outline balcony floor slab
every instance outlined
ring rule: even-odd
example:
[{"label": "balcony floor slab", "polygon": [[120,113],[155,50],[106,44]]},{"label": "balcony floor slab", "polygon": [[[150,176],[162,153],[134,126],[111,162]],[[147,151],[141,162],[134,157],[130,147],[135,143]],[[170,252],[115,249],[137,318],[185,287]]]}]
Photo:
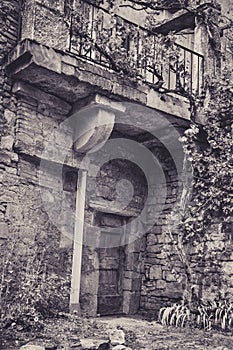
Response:
[{"label": "balcony floor slab", "polygon": [[151,108],[160,112],[186,120],[190,119],[189,103],[182,96],[166,95],[154,90],[146,85],[140,85],[126,77],[122,77],[120,74],[96,64],[62,51],[53,49],[29,39],[25,39],[16,46],[8,55],[6,67],[8,73],[14,80],[23,81],[43,91],[58,97],[64,101],[72,104],[79,100],[91,95],[98,93],[120,102],[127,101],[137,103]]}]

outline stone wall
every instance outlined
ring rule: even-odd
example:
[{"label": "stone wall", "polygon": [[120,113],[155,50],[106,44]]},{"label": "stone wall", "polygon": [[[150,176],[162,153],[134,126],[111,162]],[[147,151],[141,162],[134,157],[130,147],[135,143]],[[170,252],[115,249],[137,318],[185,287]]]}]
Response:
[{"label": "stone wall", "polygon": [[[186,294],[187,287],[192,287],[192,295],[193,301],[198,300],[208,301],[221,300],[231,301],[233,296],[233,279],[232,228],[232,222],[222,224],[223,220],[219,218],[210,226],[205,238],[205,240],[199,242],[184,244],[183,249],[191,274],[191,282],[192,286],[187,284],[186,266],[180,257],[180,250],[177,250],[172,240],[178,239],[173,226],[173,237],[170,236],[168,216],[169,212],[173,213],[173,206],[180,196],[179,191],[182,187],[171,159],[165,155],[164,150],[160,149],[159,152],[161,162],[166,158],[168,163],[166,182],[164,189],[160,189],[162,194],[167,188],[167,195],[164,209],[153,228],[146,234],[146,247],[143,256],[143,263],[144,267],[141,294],[140,310],[144,315],[155,317],[161,307],[183,300],[187,300],[188,294]],[[155,197],[152,193],[152,204]],[[156,188],[156,197],[159,191]],[[187,190],[191,190],[190,186]]]},{"label": "stone wall", "polygon": [[[76,191],[77,169],[70,166],[69,153],[67,159],[68,165],[62,165],[62,178],[57,165],[52,163],[46,168],[41,166],[40,160],[47,141],[48,137],[57,126],[59,122],[65,116],[59,116],[52,113],[52,106],[46,106],[46,110],[49,110],[50,117],[45,111],[42,115],[41,105],[34,100],[25,100],[19,97],[15,101],[15,113],[7,111],[6,115],[12,117],[12,134],[4,135],[1,140],[1,179],[1,237],[4,239],[10,236],[13,239],[19,237],[26,242],[32,241],[35,239],[44,239],[49,242],[53,241],[53,245],[61,253],[58,255],[51,256],[51,263],[55,269],[60,273],[66,272],[70,275],[71,271],[72,245],[69,241],[72,241],[71,232],[73,234]],[[63,139],[58,137],[56,146],[58,150],[67,149],[63,142],[61,145]],[[59,216],[59,225],[57,228],[56,221]],[[64,259],[67,259],[68,266]]]},{"label": "stone wall", "polygon": [[190,259],[190,265],[195,276],[193,285],[195,294],[200,298],[204,300],[232,300],[233,294],[233,263],[232,240],[232,223],[222,224],[220,219],[212,224],[207,233],[207,238],[205,242],[201,242],[187,248]]},{"label": "stone wall", "polygon": [[[181,194],[182,186],[178,172],[173,159],[166,149],[160,144],[150,149],[159,160],[162,165],[165,176],[164,182],[159,184],[159,186],[155,185],[149,194],[150,197],[151,209],[148,214],[148,220],[155,221],[153,227],[146,233],[146,247],[143,256],[143,261],[144,267],[141,294],[140,311],[148,316],[154,317],[162,306],[178,301],[181,299],[183,293],[184,285],[182,278],[183,272],[183,267],[175,250],[169,234],[167,219],[177,201],[179,201]],[[157,206],[159,202],[164,203],[162,210],[156,220],[154,218],[153,206]],[[149,215],[151,210],[152,217]]]},{"label": "stone wall", "polygon": [[[9,202],[13,202],[15,186],[14,185],[17,172],[16,168],[18,160],[18,155],[13,151],[14,133],[14,127],[16,115],[16,99],[11,93],[12,83],[10,79],[6,76],[4,68],[4,62],[6,54],[16,45],[18,39],[19,21],[19,1],[10,1],[0,5],[0,146],[1,144],[0,153],[0,190],[1,194],[0,203],[0,238],[4,238],[8,236],[9,232],[8,223],[5,217],[8,209]],[[5,179],[11,184],[13,189],[10,196],[9,195],[4,198],[4,190],[7,183]]]},{"label": "stone wall", "polygon": [[42,44],[55,48],[60,49],[65,51],[69,46],[69,31],[70,33],[69,25],[69,15],[67,18],[66,7],[66,3],[69,1],[61,0],[52,1],[46,0],[25,0],[24,3],[22,17],[22,28],[21,39],[29,38],[37,41]]},{"label": "stone wall", "polygon": [[[16,45],[19,38],[20,26],[20,9],[21,1],[5,1],[0,6],[0,92],[1,99],[0,108],[0,240],[2,241],[10,237],[14,239],[19,237],[27,242],[39,237],[54,240],[54,246],[60,247],[61,255],[52,257],[52,265],[61,272],[66,269],[64,259],[67,259],[66,252],[67,243],[61,237],[60,231],[49,218],[42,201],[40,177],[46,179],[43,183],[44,194],[48,197],[48,202],[54,209],[54,215],[61,216],[61,210],[64,217],[66,212],[75,206],[75,194],[74,187],[70,187],[70,166],[64,167],[63,176],[63,185],[66,198],[66,207],[57,208],[56,184],[59,180],[56,176],[56,172],[40,174],[40,157],[48,137],[64,116],[64,111],[62,103],[48,102],[48,98],[54,100],[54,98],[39,91],[35,91],[29,86],[30,94],[22,95],[22,89],[7,76],[5,70],[6,55]],[[73,166],[75,162],[74,157],[68,155],[67,163]],[[57,145],[59,149],[59,137],[58,137]],[[69,274],[70,266],[66,267]],[[53,105],[57,105],[54,111]],[[68,259],[70,264],[71,255]],[[63,143],[60,147],[64,147]]]},{"label": "stone wall", "polygon": [[[36,239],[45,239],[47,243],[53,241],[53,246],[58,254],[52,254],[50,263],[58,273],[71,275],[74,222],[77,177],[79,161],[71,149],[67,149],[66,143],[71,135],[63,129],[62,132],[58,127],[65,117],[57,103],[53,104],[54,98],[48,95],[44,97],[42,93],[38,94],[44,98],[38,101],[37,96],[38,91],[33,90],[34,98],[17,94],[14,97],[15,107],[14,112],[6,109],[5,113],[12,126],[11,134],[5,134],[1,139],[1,157],[0,161],[1,171],[1,208],[0,238],[5,239],[9,237],[13,239],[18,237],[27,243]],[[43,152],[51,135],[55,138],[55,148],[58,154],[65,153],[66,157],[63,164],[50,162],[48,167],[41,166],[41,158],[43,158]],[[59,217],[59,226],[55,225]],[[66,299],[66,306],[68,311],[68,304]]]}]

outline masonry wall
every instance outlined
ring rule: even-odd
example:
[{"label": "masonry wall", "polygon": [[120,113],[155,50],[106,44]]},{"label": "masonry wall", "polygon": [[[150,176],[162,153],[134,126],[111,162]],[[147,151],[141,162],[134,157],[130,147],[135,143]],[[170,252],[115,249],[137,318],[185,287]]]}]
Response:
[{"label": "masonry wall", "polygon": [[[6,75],[2,64],[2,89],[3,99],[1,119],[2,126],[1,131],[1,194],[0,239],[4,240],[9,237],[14,238],[20,237],[27,242],[40,238],[51,239],[60,251],[60,255],[55,257],[52,262],[62,273],[64,269],[63,262],[64,253],[68,253],[67,273],[71,274],[72,246],[72,239],[70,235],[74,229],[74,220],[76,189],[76,185],[80,160],[64,142],[64,130],[59,132],[58,125],[62,123],[69,112],[69,105],[51,95],[45,93],[21,82],[12,82]],[[114,199],[114,187],[122,174],[133,182],[136,191],[129,209],[135,213],[139,212],[145,195],[141,179],[142,175],[131,176],[136,173],[132,165],[117,162],[104,167],[98,177],[97,196],[110,200]],[[124,289],[125,297],[124,312],[136,312],[139,306],[140,292],[140,279],[139,255],[141,251],[141,240],[125,248],[129,253],[126,260]],[[97,306],[95,300],[98,289],[98,256],[95,248],[85,246],[83,253],[82,308],[84,313],[95,315]],[[57,152],[65,152],[66,156],[64,162],[62,184],[63,193],[61,198],[60,187],[59,164],[53,163],[45,171],[41,165],[44,150],[55,129],[55,144]],[[4,20],[6,24],[4,28],[3,57],[14,47],[18,40],[19,22],[20,16],[16,11]],[[123,219],[119,216],[102,214],[98,225],[107,227],[116,226]],[[87,205],[86,210],[86,219],[98,221],[98,213]],[[59,216],[61,227],[56,227],[50,215],[51,211],[55,218]],[[71,133],[67,132],[67,138],[71,137]],[[30,28],[24,26],[24,32]],[[61,199],[61,205],[56,200]],[[25,6],[29,6],[27,2]]]},{"label": "masonry wall", "polygon": [[[46,110],[50,110],[50,115],[42,114],[39,105],[33,100],[24,100],[18,97],[15,101],[15,110],[10,112],[6,110],[4,115],[11,116],[12,133],[1,137],[1,209],[0,238],[3,240],[7,238],[22,240],[27,244],[35,240],[44,241],[53,246],[54,250],[50,257],[50,265],[57,272],[71,277],[72,247],[72,238],[74,223],[77,169],[66,166],[62,166],[62,176],[61,178],[57,164],[52,163],[46,168],[41,169],[40,158],[48,137],[57,126],[59,119],[58,114],[51,116],[51,106],[46,106]],[[58,149],[65,148],[65,144],[60,144],[58,139],[56,145]],[[59,226],[56,225],[56,218],[59,218]],[[66,306],[68,311],[68,302]]]},{"label": "masonry wall", "polygon": [[0,157],[0,167],[1,171],[0,186],[1,191],[0,206],[0,235],[3,237],[7,237],[9,231],[6,218],[6,211],[7,213],[9,203],[13,201],[14,193],[4,199],[3,195],[4,193],[6,184],[5,179],[14,186],[16,174],[16,165],[18,161],[18,155],[13,151],[14,133],[14,126],[16,114],[16,99],[11,93],[12,83],[10,79],[6,76],[4,68],[4,60],[6,55],[16,44],[18,39],[19,15],[19,1],[9,2],[9,6],[4,6],[1,4],[0,9],[0,96],[1,100],[0,107],[0,138],[1,142]]},{"label": "masonry wall", "polygon": [[[63,173],[63,180],[65,200],[62,207],[57,206],[57,186],[60,180],[56,173],[56,167],[51,167],[46,174],[41,174],[40,163],[40,157],[48,137],[64,116],[64,110],[62,110],[62,103],[55,103],[56,108],[44,98],[43,94],[39,92],[39,99],[35,92],[34,98],[27,96],[17,95],[14,88],[14,84],[5,72],[5,59],[7,54],[16,44],[19,38],[21,1],[10,1],[0,5],[0,94],[1,98],[0,111],[0,242],[4,242],[7,238],[23,240],[26,244],[36,239],[44,239],[51,243],[51,241],[59,254],[51,256],[51,267],[57,271],[70,275],[71,260],[72,256],[71,251],[67,249],[66,241],[58,228],[53,224],[44,207],[42,200],[42,190],[47,201],[54,211],[54,216],[64,215],[64,225],[63,230],[65,234],[67,222],[64,214],[75,207],[75,188],[70,186],[70,167],[65,167]],[[64,144],[60,144],[58,139],[57,144],[58,148],[64,148]],[[73,221],[69,225],[72,231]]]},{"label": "masonry wall", "polygon": [[221,217],[212,224],[207,233],[207,241],[188,247],[188,251],[191,263],[190,265],[195,274],[194,287],[195,294],[200,298],[204,300],[222,300],[231,301],[233,297],[233,263],[232,240],[232,223],[222,223]]},{"label": "masonry wall", "polygon": [[159,309],[163,306],[181,300],[185,285],[183,279],[183,267],[180,261],[169,234],[169,225],[168,218],[180,198],[182,191],[182,185],[174,161],[166,148],[161,143],[151,148],[151,150],[156,156],[163,168],[165,176],[164,182],[153,188],[149,195],[152,208],[160,201],[164,203],[163,207],[156,220],[150,216],[150,209],[148,215],[148,220],[153,220],[155,225],[146,233],[146,248],[143,256],[144,266],[144,270],[142,282],[141,294],[140,311],[147,316],[155,317]]},{"label": "masonry wall", "polygon": [[[191,287],[187,282],[186,268],[185,263],[187,262],[192,275],[192,297],[194,302],[197,300],[210,301],[226,300],[231,301],[233,297],[233,264],[232,241],[232,222],[224,223],[221,217],[217,218],[208,229],[205,240],[193,243],[191,242],[184,244],[183,251],[187,259],[186,261],[180,258],[180,250],[173,243],[177,240],[176,229],[172,224],[172,221],[168,214],[177,215],[174,210],[174,206],[181,196],[182,192],[178,192],[187,186],[187,190],[191,192],[191,185],[186,182],[180,183],[173,162],[162,148],[152,151],[157,153],[162,163],[166,160],[165,174],[167,174],[165,183],[161,193],[167,190],[167,195],[164,209],[153,228],[146,235],[146,247],[143,256],[143,261],[144,269],[142,283],[141,294],[140,311],[146,316],[156,317],[160,308],[182,300],[189,301],[190,295],[186,294],[187,287]],[[152,191],[152,205],[155,197]],[[159,193],[156,189],[156,197]]]},{"label": "masonry wall", "polygon": [[69,17],[69,5],[74,1],[66,0],[58,0],[54,1],[44,0],[25,0],[24,3],[22,15],[22,32],[21,34],[22,40],[26,38],[34,39],[42,44],[48,45],[48,46],[59,49],[64,50],[68,49],[69,45],[69,36],[70,32],[69,27],[70,23],[69,22],[70,18]]}]

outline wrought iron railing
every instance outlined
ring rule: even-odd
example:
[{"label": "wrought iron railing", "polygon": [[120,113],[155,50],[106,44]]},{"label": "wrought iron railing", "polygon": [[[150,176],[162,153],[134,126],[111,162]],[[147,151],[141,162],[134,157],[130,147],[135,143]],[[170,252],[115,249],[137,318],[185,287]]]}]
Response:
[{"label": "wrought iron railing", "polygon": [[[158,55],[158,34],[148,30],[119,16],[115,15],[116,23],[122,29],[123,27],[121,44],[123,49],[122,60],[114,58],[114,51],[112,55],[106,52],[102,46],[97,44],[99,36],[103,31],[108,32],[109,38],[113,33],[113,28],[108,29],[108,23],[110,20],[110,15],[107,9],[103,8],[88,0],[80,0],[80,6],[79,13],[73,14],[71,21],[71,25],[69,51],[74,54],[107,68],[124,72],[129,74],[135,72],[146,83],[168,91],[173,91],[180,94],[195,93],[200,94],[202,90],[204,70],[204,57],[200,54],[178,44],[174,44],[175,50],[175,54],[166,57],[163,64],[161,64],[161,51],[160,54],[160,62],[157,61]],[[124,68],[128,63],[128,69]],[[81,19],[77,21],[77,16]],[[121,61],[125,59],[126,63]]]}]

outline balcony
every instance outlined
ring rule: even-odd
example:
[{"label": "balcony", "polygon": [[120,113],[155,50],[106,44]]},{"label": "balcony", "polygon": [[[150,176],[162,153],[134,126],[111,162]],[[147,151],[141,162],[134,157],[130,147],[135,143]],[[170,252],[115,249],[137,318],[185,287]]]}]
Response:
[{"label": "balcony", "polygon": [[[80,0],[75,14],[72,14],[69,39],[69,52],[77,56],[106,68],[111,69],[131,78],[138,79],[149,86],[162,92],[172,92],[186,96],[189,94],[200,94],[203,86],[204,64],[204,56],[181,45],[167,41],[162,49],[159,45],[159,41],[162,37],[157,33],[146,29],[141,25],[134,23],[119,15],[114,15],[114,27],[109,25],[111,21],[111,17],[107,9],[102,6],[98,6],[90,0]],[[117,45],[111,42],[111,44],[109,38],[115,38]],[[164,61],[162,65],[160,61]]]},{"label": "balcony", "polygon": [[[162,53],[167,57],[161,65],[161,53],[158,49],[158,40],[162,35],[146,29],[144,23],[137,24],[129,20],[131,15],[127,14],[127,20],[121,12],[114,17],[115,22],[113,30],[109,27],[110,15],[106,8],[94,5],[93,1],[79,0],[79,5],[74,12],[67,14],[64,10],[64,0],[59,0],[59,9],[48,0],[29,0],[30,7],[25,7],[25,11],[22,15],[21,39],[18,44],[8,55],[6,66],[8,73],[16,82],[14,91],[21,95],[28,95],[34,89],[24,88],[18,82],[26,83],[36,89],[52,95],[69,104],[64,106],[64,114],[75,102],[97,93],[114,100],[136,102],[154,109],[158,112],[188,120],[190,119],[190,106],[187,98],[190,93],[195,94],[201,93],[203,82],[204,59],[202,55],[176,43],[171,51],[168,41]],[[117,52],[121,51],[121,55],[115,56],[108,53],[99,43],[103,33],[115,35],[114,30],[118,32],[118,41],[114,43]],[[138,22],[136,15],[133,21]]]}]

